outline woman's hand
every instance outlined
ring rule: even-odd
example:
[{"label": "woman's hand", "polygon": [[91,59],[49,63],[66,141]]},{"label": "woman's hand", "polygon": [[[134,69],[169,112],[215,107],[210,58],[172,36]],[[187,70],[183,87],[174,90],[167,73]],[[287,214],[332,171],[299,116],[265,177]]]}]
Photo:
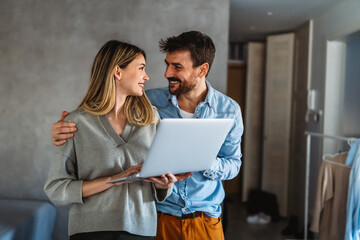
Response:
[{"label": "woman's hand", "polygon": [[107,182],[121,178],[126,177],[139,172],[142,168],[142,164],[140,164],[131,167],[120,173],[109,177],[103,177],[92,180],[84,181],[82,187],[82,197],[84,198],[98,193],[108,189],[109,188],[115,185],[120,185],[124,183],[130,183],[128,182],[121,182],[112,184]]},{"label": "woman's hand", "polygon": [[[124,178],[134,174],[139,173],[143,165],[144,164],[140,164],[138,165],[132,166],[127,169],[124,171],[118,174],[114,175],[110,177],[111,181],[121,178]],[[113,183],[113,185],[120,185],[124,183],[127,183],[132,182],[130,181],[128,182],[123,182]]]},{"label": "woman's hand", "polygon": [[152,177],[145,179],[143,179],[143,181],[148,182],[154,183],[155,187],[155,188],[160,189],[167,189],[172,188],[174,184],[177,180],[176,176],[175,176],[172,174],[165,174],[167,175],[162,175],[159,177]]}]

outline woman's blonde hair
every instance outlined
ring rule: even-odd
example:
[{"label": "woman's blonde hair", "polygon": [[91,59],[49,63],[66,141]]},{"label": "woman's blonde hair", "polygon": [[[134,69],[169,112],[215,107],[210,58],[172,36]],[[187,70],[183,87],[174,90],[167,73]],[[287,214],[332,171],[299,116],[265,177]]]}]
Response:
[{"label": "woman's blonde hair", "polygon": [[[79,106],[83,108],[92,115],[104,115],[111,111],[115,104],[115,97],[116,93],[114,73],[115,67],[118,66],[123,69],[127,67],[140,53],[146,58],[145,52],[136,46],[123,42],[112,40],[106,43],[99,51],[96,56],[91,70],[90,83],[87,93]],[[142,96],[128,96],[126,99],[124,108],[127,119],[133,124],[140,126],[146,126],[155,121],[154,113],[152,106],[144,92]]]}]

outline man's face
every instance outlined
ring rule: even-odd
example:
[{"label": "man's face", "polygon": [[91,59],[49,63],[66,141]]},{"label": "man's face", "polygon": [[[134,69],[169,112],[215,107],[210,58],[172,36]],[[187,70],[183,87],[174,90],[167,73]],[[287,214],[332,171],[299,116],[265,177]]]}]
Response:
[{"label": "man's face", "polygon": [[169,83],[169,90],[171,94],[175,95],[179,95],[188,93],[197,87],[198,83],[198,77],[199,67],[193,68],[193,62],[191,58],[190,50],[177,50],[172,52],[167,52],[165,61],[166,65],[166,70],[164,76],[168,79]]}]

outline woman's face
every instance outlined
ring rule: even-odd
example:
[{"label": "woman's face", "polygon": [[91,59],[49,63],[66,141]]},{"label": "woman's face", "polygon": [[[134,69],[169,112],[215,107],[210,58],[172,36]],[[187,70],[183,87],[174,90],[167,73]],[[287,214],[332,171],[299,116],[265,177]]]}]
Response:
[{"label": "woman's face", "polygon": [[131,62],[125,68],[121,69],[121,74],[122,72],[121,78],[119,81],[119,89],[121,89],[121,92],[128,96],[142,96],[144,91],[144,87],[145,83],[149,78],[145,71],[146,63],[144,56],[142,54],[138,54],[138,56]]}]

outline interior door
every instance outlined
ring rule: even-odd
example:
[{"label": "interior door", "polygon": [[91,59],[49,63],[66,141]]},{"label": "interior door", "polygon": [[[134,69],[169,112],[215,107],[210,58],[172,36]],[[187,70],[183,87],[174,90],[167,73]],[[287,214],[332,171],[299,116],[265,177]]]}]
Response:
[{"label": "interior door", "polygon": [[290,132],[291,120],[292,91],[293,75],[294,43],[294,33],[275,35],[267,37],[266,79],[265,88],[265,101],[264,124],[262,168],[262,189],[276,195],[279,205],[280,215],[287,216],[288,211],[288,194],[289,172]]}]

